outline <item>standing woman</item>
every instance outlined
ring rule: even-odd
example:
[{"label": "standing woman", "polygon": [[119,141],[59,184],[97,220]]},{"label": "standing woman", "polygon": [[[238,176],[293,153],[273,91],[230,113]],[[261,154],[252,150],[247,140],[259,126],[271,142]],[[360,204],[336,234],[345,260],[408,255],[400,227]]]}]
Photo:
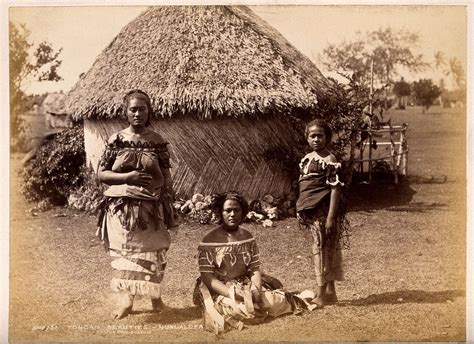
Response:
[{"label": "standing woman", "polygon": [[170,167],[170,157],[167,147],[168,143],[157,133],[148,128],[152,111],[150,97],[142,90],[132,90],[124,96],[123,105],[129,124],[127,128],[113,134],[109,139],[99,164],[98,179],[109,186],[104,193],[105,199],[100,213],[98,235],[100,235],[110,255],[115,258],[111,263],[114,273],[110,284],[112,291],[116,293],[116,304],[112,314],[113,318],[120,319],[129,314],[132,308],[134,296],[145,295],[150,297],[153,309],[158,310],[161,305],[161,285],[166,265],[166,253],[170,245],[170,236],[167,229],[173,225],[170,203],[173,195]]},{"label": "standing woman", "polygon": [[302,225],[311,232],[313,240],[312,253],[316,276],[318,296],[312,301],[322,307],[329,303],[338,302],[335,288],[335,280],[343,280],[342,260],[341,255],[342,242],[348,234],[349,226],[344,214],[345,210],[341,201],[342,191],[341,165],[328,149],[332,135],[331,129],[324,121],[317,119],[308,123],[305,129],[305,136],[312,151],[300,161],[299,196],[296,204],[297,216]]}]

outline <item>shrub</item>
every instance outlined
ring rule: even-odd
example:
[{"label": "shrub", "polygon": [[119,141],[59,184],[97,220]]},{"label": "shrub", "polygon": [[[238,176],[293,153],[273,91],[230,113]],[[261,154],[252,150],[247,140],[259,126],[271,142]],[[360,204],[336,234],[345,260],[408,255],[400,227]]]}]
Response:
[{"label": "shrub", "polygon": [[68,206],[71,208],[84,211],[95,215],[98,211],[99,206],[106,196],[102,195],[106,188],[106,184],[100,183],[95,172],[94,172],[92,168],[83,166],[81,172],[82,185],[77,189],[71,192],[68,198]]},{"label": "shrub", "polygon": [[367,88],[352,81],[347,85],[341,85],[334,80],[334,85],[328,97],[318,103],[318,112],[316,116],[326,120],[329,124],[333,131],[333,142],[331,146],[331,150],[336,156],[339,161],[347,159],[348,148],[350,147],[353,133],[352,129],[357,128],[361,125],[363,109],[369,102],[369,93]]},{"label": "shrub", "polygon": [[77,126],[70,129],[67,129],[53,136],[42,145],[38,150],[35,157],[25,167],[23,174],[22,192],[27,200],[32,201],[42,201],[46,200],[50,202],[54,205],[64,205],[70,193],[81,185],[83,181],[83,176],[81,173],[82,167],[85,163],[85,158],[84,139],[82,126]]}]

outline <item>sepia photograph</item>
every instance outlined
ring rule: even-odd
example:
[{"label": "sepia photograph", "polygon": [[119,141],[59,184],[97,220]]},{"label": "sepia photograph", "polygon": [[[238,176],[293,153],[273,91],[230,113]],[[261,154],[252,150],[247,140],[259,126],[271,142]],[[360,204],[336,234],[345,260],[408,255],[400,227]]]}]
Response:
[{"label": "sepia photograph", "polygon": [[5,213],[5,275],[2,317],[10,343],[227,342],[465,342],[470,340],[468,255],[468,136],[470,103],[468,71],[470,67],[469,19],[472,3],[436,4],[249,3],[215,3],[115,2],[95,1],[74,3],[9,1],[2,4],[4,24],[2,66],[6,137],[4,171],[9,205]]}]

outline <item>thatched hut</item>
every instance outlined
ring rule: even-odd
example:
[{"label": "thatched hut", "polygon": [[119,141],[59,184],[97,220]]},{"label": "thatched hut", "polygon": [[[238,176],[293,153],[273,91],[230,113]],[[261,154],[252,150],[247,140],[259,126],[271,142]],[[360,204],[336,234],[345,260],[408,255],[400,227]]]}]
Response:
[{"label": "thatched hut", "polygon": [[232,189],[239,190],[248,197],[255,198],[268,194],[282,196],[290,190],[291,180],[284,168],[281,155],[291,151],[300,135],[286,121],[288,116],[314,110],[319,97],[324,97],[329,83],[310,60],[290,45],[284,37],[246,7],[220,6],[164,6],[150,8],[126,26],[97,58],[90,70],[82,76],[67,97],[68,109],[76,119],[84,119],[85,142],[88,161],[96,168],[105,141],[112,133],[124,128],[126,124],[121,102],[125,92],[134,88],[143,89],[151,96],[155,119],[152,123],[153,128],[169,141],[172,155],[172,174],[176,191],[185,198],[197,192],[206,194]]},{"label": "thatched hut", "polygon": [[70,128],[73,126],[71,116],[67,112],[65,106],[65,94],[61,92],[56,92],[52,93],[49,93],[43,100],[41,108],[44,113],[45,117],[45,122],[48,130],[53,129]]}]

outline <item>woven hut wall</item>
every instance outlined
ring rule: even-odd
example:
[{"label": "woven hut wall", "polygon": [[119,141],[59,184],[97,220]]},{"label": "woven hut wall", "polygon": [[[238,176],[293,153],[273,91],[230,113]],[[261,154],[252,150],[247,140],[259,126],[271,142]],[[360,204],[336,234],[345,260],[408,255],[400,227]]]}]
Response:
[{"label": "woven hut wall", "polygon": [[[223,118],[211,120],[199,120],[191,116],[180,117],[152,122],[151,128],[162,135],[169,143],[172,167],[171,171],[175,189],[180,196],[187,198],[198,192],[206,194],[231,190],[238,190],[249,198],[260,198],[265,195],[285,196],[290,190],[292,181],[284,167],[282,159],[275,156],[272,152],[289,152],[296,143],[297,134],[291,131],[287,124],[275,119],[264,119],[254,120],[246,118],[240,119]],[[85,142],[88,163],[96,170],[106,141],[111,134],[126,127],[127,123],[119,118],[106,121],[92,120],[84,120]]]}]

